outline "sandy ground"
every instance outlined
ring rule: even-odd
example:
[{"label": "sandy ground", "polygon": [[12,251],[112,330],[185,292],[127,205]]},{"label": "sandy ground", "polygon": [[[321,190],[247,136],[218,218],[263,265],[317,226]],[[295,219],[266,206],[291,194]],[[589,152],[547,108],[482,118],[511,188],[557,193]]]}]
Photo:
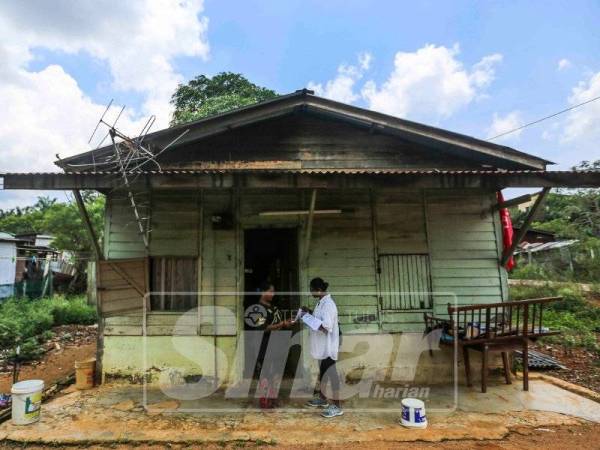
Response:
[{"label": "sandy ground", "polygon": [[[175,401],[157,388],[146,390],[146,413],[142,403],[143,399],[132,385],[104,385],[93,390],[67,392],[43,405],[41,422],[24,427],[5,422],[0,427],[0,434],[5,440],[36,445],[69,445],[80,446],[86,444],[113,445],[135,443],[144,448],[149,445],[178,445],[180,449],[190,444],[243,446],[273,443],[289,448],[348,447],[365,449],[370,442],[381,442],[380,448],[390,448],[401,442],[431,442],[444,444],[448,441],[474,441],[498,442],[514,432],[535,436],[558,431],[546,431],[555,427],[578,430],[593,422],[600,423],[600,404],[540,380],[531,380],[529,392],[523,392],[518,384],[493,384],[486,395],[467,387],[459,389],[457,410],[428,409],[429,427],[423,430],[407,429],[399,425],[399,412],[392,408],[399,402],[386,399],[355,399],[355,405],[347,401],[345,417],[332,420],[322,419],[315,410],[303,408],[301,403],[289,403],[286,410],[261,411],[245,407],[242,400],[226,399],[218,395],[195,400]],[[441,385],[427,400],[440,406],[453,399],[453,391]],[[596,441],[587,441],[586,448],[592,448]],[[239,402],[238,409],[231,410],[235,402]]]},{"label": "sandy ground", "polygon": [[[44,352],[40,360],[24,362],[19,370],[19,380],[34,379],[43,379],[47,387],[56,382],[63,379],[74,371],[74,361],[95,357],[96,347],[97,325],[65,325],[52,328],[53,337],[40,345]],[[0,393],[10,393],[12,382],[12,361],[4,359],[0,365]]]},{"label": "sandy ground", "polygon": [[[236,427],[225,426],[224,440],[195,444],[175,440],[148,441],[130,444],[124,444],[117,439],[113,442],[89,441],[72,442],[65,446],[58,443],[46,444],[28,444],[9,440],[0,441],[0,449],[28,448],[35,449],[81,449],[85,448],[100,449],[186,449],[199,448],[213,450],[225,448],[324,449],[342,449],[347,450],[375,448],[379,450],[400,448],[423,449],[544,449],[549,450],[571,448],[600,449],[600,423],[594,423],[579,419],[575,420],[559,414],[540,416],[538,412],[527,413],[523,411],[500,420],[492,414],[478,413],[476,418],[455,417],[456,422],[447,425],[471,426],[463,436],[456,436],[449,440],[443,439],[439,442],[394,442],[393,435],[406,431],[398,426],[383,430],[366,426],[362,427],[360,421],[351,420],[351,415],[344,419],[352,422],[352,429],[348,428],[345,432],[356,432],[355,427],[368,432],[370,440],[366,442],[318,443],[313,439],[308,443],[297,440],[282,444],[280,439],[274,441],[269,438],[269,428],[280,438],[281,428],[285,428],[291,424],[272,415],[258,425],[266,431],[257,439],[236,432]],[[27,365],[22,368],[20,379],[41,378],[49,384],[63,378],[73,371],[73,361],[87,358],[95,355],[95,343],[80,342],[61,345],[59,350],[50,350],[37,365]],[[301,419],[297,423],[307,432],[309,428],[326,433],[337,432],[326,421]],[[151,419],[153,426],[177,429],[178,424],[160,416]],[[11,383],[11,374],[0,374],[0,392],[6,392]],[[130,419],[136,416],[126,409],[119,412],[121,419]],[[82,417],[81,424],[84,428],[88,418],[92,426],[94,421],[102,417]],[[180,430],[188,433],[196,424],[186,422]],[[143,420],[137,426],[148,426]],[[473,393],[478,398],[483,398],[477,393]]]},{"label": "sandy ground", "polygon": [[[95,356],[96,348],[95,342],[82,345],[70,345],[58,350],[53,350],[45,354],[43,359],[37,365],[27,364],[21,367],[19,375],[19,380],[36,379],[44,379],[46,387],[65,377],[74,371],[74,361],[80,360]],[[4,373],[0,375],[0,392],[9,394],[12,383],[12,373]]]},{"label": "sandy ground", "polygon": [[[462,440],[433,443],[413,442],[409,444],[405,442],[393,443],[378,441],[373,441],[363,444],[356,444],[303,446],[304,449],[359,450],[376,449],[381,450],[405,448],[409,447],[414,450],[428,449],[455,450],[487,449],[492,450],[528,450],[532,449],[559,450],[574,448],[600,449],[600,424],[585,424],[576,426],[547,427],[531,429],[527,428],[515,429],[501,440]],[[159,450],[168,449],[203,449],[210,450],[252,448],[260,448],[282,450],[293,450],[299,446],[284,446],[258,442],[236,442],[227,444],[226,443],[194,445],[166,443],[156,444],[143,443],[130,445],[116,444],[97,445],[91,444],[71,446],[47,446],[31,445],[26,447],[33,450],[68,449],[110,449],[114,450],[137,449]],[[22,443],[6,443],[0,443],[0,449],[9,449],[24,448]]]}]

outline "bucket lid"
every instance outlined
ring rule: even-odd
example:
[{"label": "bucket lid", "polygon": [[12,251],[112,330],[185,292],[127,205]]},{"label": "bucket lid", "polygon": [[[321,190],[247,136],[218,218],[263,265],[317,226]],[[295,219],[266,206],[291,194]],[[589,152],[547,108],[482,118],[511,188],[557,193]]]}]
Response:
[{"label": "bucket lid", "polygon": [[424,402],[418,399],[412,398],[403,398],[401,402],[402,405],[407,407],[418,408],[424,408],[425,405]]},{"label": "bucket lid", "polygon": [[35,392],[43,390],[44,386],[44,380],[37,380],[26,380],[13,384],[11,390],[11,394],[26,394]]}]

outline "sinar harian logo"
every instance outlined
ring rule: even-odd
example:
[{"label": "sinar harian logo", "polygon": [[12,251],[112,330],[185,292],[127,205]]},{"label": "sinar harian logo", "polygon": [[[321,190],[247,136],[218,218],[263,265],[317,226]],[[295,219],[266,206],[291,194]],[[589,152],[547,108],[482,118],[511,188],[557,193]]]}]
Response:
[{"label": "sinar harian logo", "polygon": [[262,326],[266,322],[267,316],[267,311],[262,305],[258,304],[254,304],[245,309],[244,320],[247,326],[255,328]]}]

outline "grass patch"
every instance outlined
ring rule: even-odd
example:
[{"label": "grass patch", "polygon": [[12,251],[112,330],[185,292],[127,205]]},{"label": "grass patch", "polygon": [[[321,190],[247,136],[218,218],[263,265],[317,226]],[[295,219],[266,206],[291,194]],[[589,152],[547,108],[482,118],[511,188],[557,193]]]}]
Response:
[{"label": "grass patch", "polygon": [[548,285],[538,286],[510,286],[511,298],[515,300],[544,297],[559,296],[564,297],[561,301],[552,303],[545,309],[543,319],[544,325],[554,330],[562,331],[561,335],[544,338],[548,342],[562,345],[567,350],[573,348],[585,348],[596,353],[600,356],[600,345],[598,341],[598,334],[600,330],[600,308],[591,303],[585,296],[596,294],[585,293],[575,284],[557,287]]},{"label": "grass patch", "polygon": [[42,299],[12,298],[7,300],[0,304],[0,349],[12,353],[17,342],[21,348],[21,359],[33,359],[40,355],[39,343],[52,337],[52,327],[61,325],[80,324],[87,325],[95,323],[97,319],[95,308],[87,304],[85,296],[65,297],[61,295]]}]

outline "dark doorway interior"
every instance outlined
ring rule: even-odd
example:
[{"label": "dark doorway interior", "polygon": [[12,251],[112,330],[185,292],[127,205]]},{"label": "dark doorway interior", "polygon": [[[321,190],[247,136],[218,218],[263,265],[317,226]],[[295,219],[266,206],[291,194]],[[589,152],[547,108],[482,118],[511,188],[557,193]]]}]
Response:
[{"label": "dark doorway interior", "polygon": [[[245,264],[245,283],[244,288],[247,293],[256,292],[263,281],[267,281],[274,285],[276,292],[273,302],[281,311],[284,320],[293,317],[300,304],[299,296],[287,294],[291,292],[297,292],[299,276],[298,267],[298,247],[297,228],[280,228],[278,229],[254,229],[246,230],[244,234],[245,252],[244,258]],[[290,349],[285,371],[285,376],[294,376],[300,353],[299,347],[295,346]],[[246,361],[244,373],[246,377],[251,377],[254,370],[254,361]],[[256,296],[246,295],[244,301],[244,310],[256,302]],[[246,355],[251,353],[246,346]],[[245,345],[249,345],[248,340]]]}]

